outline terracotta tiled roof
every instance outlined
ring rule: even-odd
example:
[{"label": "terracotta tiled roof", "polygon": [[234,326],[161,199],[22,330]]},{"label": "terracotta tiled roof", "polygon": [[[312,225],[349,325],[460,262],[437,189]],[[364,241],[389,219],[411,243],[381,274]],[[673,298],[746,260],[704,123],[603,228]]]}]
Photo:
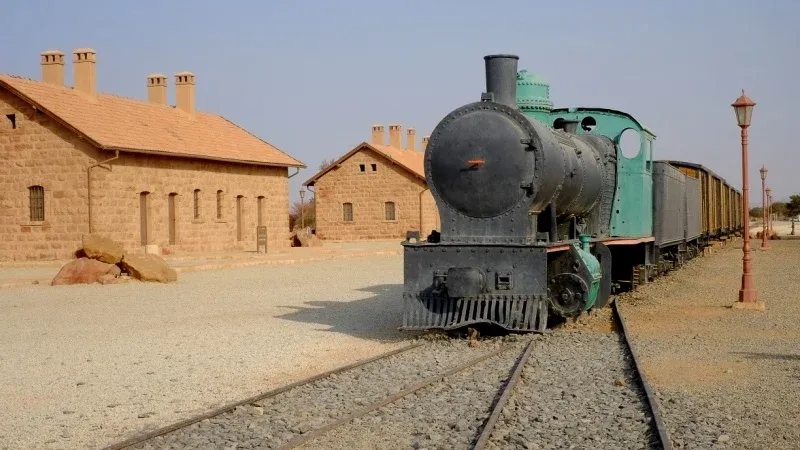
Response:
[{"label": "terracotta tiled roof", "polygon": [[96,145],[105,149],[136,152],[155,153],[266,165],[305,167],[304,164],[231,122],[223,117],[203,112],[196,112],[193,117],[172,106],[153,104],[145,101],[98,93],[95,101],[71,88],[8,75],[0,75],[0,85],[53,116],[58,120],[90,140]]},{"label": "terracotta tiled roof", "polygon": [[424,170],[424,152],[408,150],[384,145],[378,145],[362,142],[343,156],[329,166],[318,173],[304,183],[304,186],[313,186],[318,179],[341,163],[349,158],[356,153],[364,149],[369,149],[396,163],[423,181],[426,181]]}]

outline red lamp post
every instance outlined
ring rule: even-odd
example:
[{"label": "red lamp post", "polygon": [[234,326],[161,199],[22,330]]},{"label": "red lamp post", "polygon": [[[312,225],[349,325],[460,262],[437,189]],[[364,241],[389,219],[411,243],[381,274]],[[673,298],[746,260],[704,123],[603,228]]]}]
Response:
[{"label": "red lamp post", "polygon": [[762,183],[762,243],[761,248],[765,249],[769,247],[767,237],[767,215],[768,217],[767,208],[767,198],[765,180],[767,175],[768,169],[762,165],[760,172]]},{"label": "red lamp post", "polygon": [[753,109],[756,103],[746,96],[742,89],[742,95],[731,105],[735,111],[738,125],[741,130],[742,162],[743,178],[743,223],[745,228],[743,235],[743,271],[741,279],[741,286],[739,292],[739,302],[744,303],[753,303],[757,302],[757,294],[753,286],[751,266],[751,254],[749,228],[750,217],[749,216],[749,191],[748,168],[748,129],[750,122]]}]

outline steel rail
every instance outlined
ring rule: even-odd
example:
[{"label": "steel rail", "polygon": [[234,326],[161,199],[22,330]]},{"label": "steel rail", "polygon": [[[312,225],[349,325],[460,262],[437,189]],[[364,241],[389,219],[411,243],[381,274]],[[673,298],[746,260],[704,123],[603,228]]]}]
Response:
[{"label": "steel rail", "polygon": [[462,364],[422,380],[406,388],[399,392],[364,407],[349,414],[344,417],[325,426],[311,431],[295,438],[278,448],[282,450],[294,448],[305,443],[355,419],[363,416],[386,405],[394,402],[408,395],[424,388],[436,382],[440,381],[445,377],[464,370],[490,358],[494,357],[516,346],[513,344],[508,344],[496,351],[492,351],[468,361]]},{"label": "steel rail", "polygon": [[151,440],[157,437],[186,427],[193,424],[231,411],[237,407],[276,396],[291,389],[349,370],[362,366],[375,361],[412,350],[426,344],[426,342],[417,342],[410,345],[384,353],[324,372],[256,395],[243,400],[237,401],[182,421],[177,422],[159,429],[137,435],[123,441],[104,447],[103,450],[118,450]]},{"label": "steel rail", "polygon": [[664,450],[672,450],[672,444],[665,424],[661,416],[659,406],[651,387],[646,378],[641,362],[634,344],[628,333],[628,329],[623,315],[615,298],[612,302],[612,310],[614,317],[619,325],[625,342],[632,356],[633,362],[640,382],[645,392],[648,404],[655,423],[661,445]]},{"label": "steel rail", "polygon": [[521,356],[518,360],[509,379],[502,389],[502,394],[495,403],[491,414],[484,426],[478,439],[474,447],[475,450],[481,450],[485,447],[497,421],[499,420],[500,416],[510,394],[513,390],[530,355],[532,350],[534,341],[530,341]]}]

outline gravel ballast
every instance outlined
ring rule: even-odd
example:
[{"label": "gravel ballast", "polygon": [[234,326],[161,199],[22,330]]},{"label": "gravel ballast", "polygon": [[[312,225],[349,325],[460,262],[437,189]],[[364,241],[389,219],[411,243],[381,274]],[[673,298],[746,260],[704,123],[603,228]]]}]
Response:
[{"label": "gravel ballast", "polygon": [[487,448],[506,449],[553,449],[563,448],[648,449],[654,432],[652,417],[638,383],[630,355],[620,334],[589,331],[557,330],[536,346],[492,434]]},{"label": "gravel ballast", "polygon": [[684,268],[621,298],[622,309],[648,378],[657,396],[667,428],[675,448],[697,449],[718,448],[744,449],[797,448],[800,442],[800,306],[797,294],[800,290],[800,241],[770,241],[771,250],[759,250],[760,241],[752,240],[753,279],[760,301],[766,305],[766,311],[731,309],[731,305],[738,300],[742,266],[741,240],[708,256],[693,260]]},{"label": "gravel ballast", "polygon": [[[140,449],[209,447],[220,448],[235,444],[240,448],[277,448],[295,438],[333,422],[359,409],[392,395],[413,384],[482,355],[494,353],[506,344],[506,339],[483,340],[477,348],[470,348],[465,340],[435,340],[415,349],[367,364],[340,374],[301,386],[271,398],[262,400],[239,408],[235,411],[205,420],[135,447]],[[379,414],[394,407],[390,405],[380,409],[378,415],[371,414],[350,422],[355,428],[366,423],[380,427],[380,441],[388,443],[394,448],[405,448],[404,442],[395,440],[388,433],[397,426],[397,418]],[[420,400],[425,397],[424,389],[404,397],[400,402],[407,401],[418,414],[431,414],[431,407]],[[475,375],[475,371],[465,370],[463,375],[453,375],[452,379],[459,379],[457,394],[465,401],[473,399],[463,387],[479,382],[469,377]],[[494,370],[493,380],[480,385],[480,391],[489,403],[499,385],[497,376],[509,373],[507,368],[505,372]],[[509,350],[500,357],[481,363],[477,367],[494,364],[501,359],[508,368],[517,352]],[[350,448],[340,442],[322,445],[328,448]],[[328,435],[324,435],[318,439],[325,440]]]},{"label": "gravel ballast", "polygon": [[32,286],[0,291],[0,449],[98,448],[148,429],[154,429],[294,381],[403,346],[413,333],[399,333],[402,316],[402,256],[382,256],[284,266],[261,266],[183,274],[176,284],[131,283],[116,285]]},{"label": "gravel ballast", "polygon": [[[429,342],[426,346],[366,365],[239,408],[235,411],[211,418],[137,446],[141,449],[172,448],[277,448],[334,422],[422,380],[484,354],[492,357],[442,379],[305,442],[301,448],[328,449],[453,449],[468,448],[474,444],[499,394],[527,343],[533,339],[532,355],[525,364],[519,384],[514,389],[488,444],[488,448],[555,449],[567,442],[580,448],[651,448],[653,425],[626,347],[620,335],[595,325],[611,318],[607,311],[576,326],[557,330],[551,334],[482,339],[476,348],[469,347],[464,339]],[[504,352],[497,351],[508,342],[513,346]]]}]

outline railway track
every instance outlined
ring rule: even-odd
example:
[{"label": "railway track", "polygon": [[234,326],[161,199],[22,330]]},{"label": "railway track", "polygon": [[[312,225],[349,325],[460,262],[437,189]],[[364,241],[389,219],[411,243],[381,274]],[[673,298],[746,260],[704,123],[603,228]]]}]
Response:
[{"label": "railway track", "polygon": [[[614,302],[613,309],[619,332],[605,337],[562,330],[546,335],[483,339],[477,348],[468,348],[463,341],[442,340],[424,341],[255,396],[178,423],[133,437],[105,449],[196,448],[201,447],[226,448],[558,448],[566,442],[610,448],[671,448],[652,391],[640,371],[634,346],[628,340],[624,321]],[[627,389],[628,382],[640,384],[637,389]]]}]

